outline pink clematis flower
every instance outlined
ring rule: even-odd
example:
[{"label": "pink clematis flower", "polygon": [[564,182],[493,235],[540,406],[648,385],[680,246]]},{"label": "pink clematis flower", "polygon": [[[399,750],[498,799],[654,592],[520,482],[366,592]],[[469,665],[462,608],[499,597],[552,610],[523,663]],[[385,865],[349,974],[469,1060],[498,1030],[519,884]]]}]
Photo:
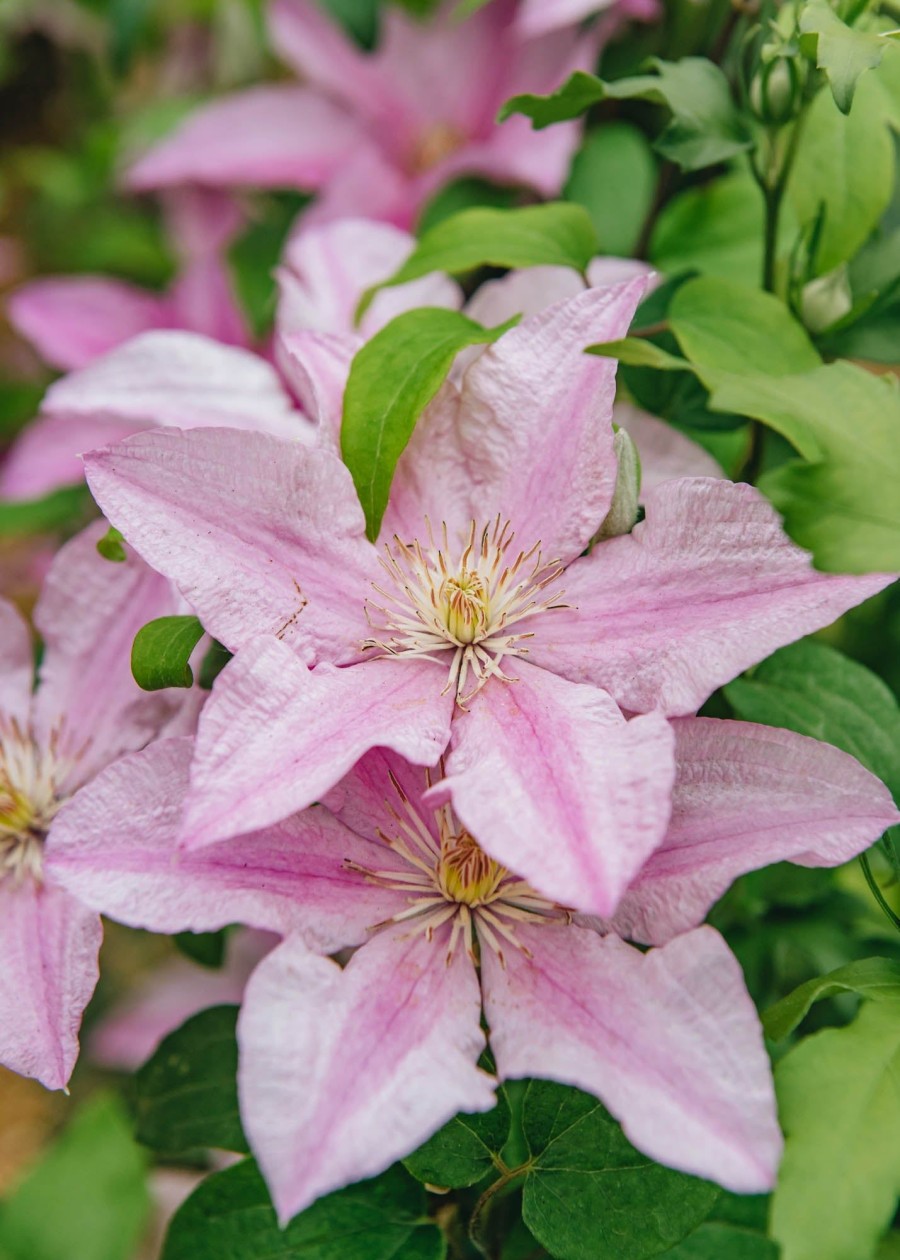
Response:
[{"label": "pink clematis flower", "polygon": [[652,22],[661,15],[661,7],[657,0],[521,0],[516,20],[517,29],[525,36],[536,37],[564,28],[600,13],[605,41],[611,38],[629,21]]},{"label": "pink clematis flower", "polygon": [[[169,739],[116,763],[61,814],[49,845],[48,868],[75,896],[125,922],[162,931],[211,928],[236,919],[290,935],[254,970],[239,1023],[241,1106],[244,1124],[283,1221],[332,1189],[377,1173],[415,1148],[458,1112],[490,1109],[495,1081],[477,1067],[487,1030],[498,1081],[534,1075],[577,1086],[600,1097],[638,1148],[660,1161],[745,1193],[770,1189],[781,1150],[774,1096],[759,1023],[736,961],[712,927],[697,927],[713,900],[738,874],[784,858],[809,866],[838,865],[866,847],[899,817],[886,788],[846,753],[790,732],[741,723],[688,718],[674,721],[676,765],[672,828],[630,890],[622,921],[636,924],[635,937],[662,945],[646,953],[574,916],[553,897],[490,857],[447,802],[446,786],[383,750],[369,752],[322,803],[267,829],[187,852],[178,841],[180,810],[188,793],[189,742]],[[360,946],[343,969],[324,955]]]},{"label": "pink clematis flower", "polygon": [[[396,314],[418,305],[458,307],[463,299],[458,286],[439,273],[386,292],[375,300],[359,332],[353,326],[353,313],[364,289],[395,271],[414,245],[410,235],[386,224],[347,220],[309,231],[289,246],[279,272],[283,295],[277,323],[274,354],[284,373],[258,354],[195,332],[154,331],[142,333],[49,387],[39,415],[14,445],[0,471],[0,495],[13,499],[35,497],[83,479],[81,453],[159,424],[185,427],[220,426],[247,428],[311,443],[317,436],[309,418],[319,414],[320,398],[332,360],[343,374],[357,347]],[[315,365],[302,370],[295,365],[295,351],[310,342],[307,357],[316,354]],[[307,415],[297,410],[298,397]]]},{"label": "pink clematis flower", "polygon": [[233,292],[223,253],[242,224],[242,214],[228,197],[210,190],[182,189],[167,198],[169,233],[180,260],[180,272],[167,294],[156,294],[126,282],[102,276],[60,276],[31,281],[14,291],[6,306],[11,325],[33,345],[48,364],[66,371],[79,368],[140,333],[152,329],[179,328],[201,333],[227,345],[249,345],[249,333]]},{"label": "pink clematis flower", "polygon": [[46,645],[37,690],[32,696],[33,654],[30,632],[12,605],[0,602],[0,947],[4,963],[0,978],[0,1063],[21,1074],[35,1077],[49,1088],[64,1088],[78,1054],[78,1027],[98,976],[97,956],[102,933],[99,916],[61,888],[44,867],[45,838],[62,803],[117,755],[147,743],[173,714],[174,702],[168,693],[143,694],[132,680],[128,657],[135,632],[148,620],[175,610],[169,583],[133,556],[119,565],[99,558],[95,545],[104,528],[98,524],[75,538],[57,553],[35,611],[35,622]]},{"label": "pink clematis flower", "polygon": [[572,70],[591,68],[598,45],[596,37],[563,30],[537,40],[524,40],[514,31],[515,0],[496,0],[463,22],[454,16],[455,0],[448,0],[426,24],[390,6],[383,11],[381,40],[375,53],[365,54],[310,0],[276,0],[269,6],[269,29],[275,49],[304,80],[304,86],[280,85],[253,88],[203,107],[131,169],[130,187],[145,190],[195,183],[215,187],[297,187],[320,193],[312,218],[320,220],[363,214],[409,227],[423,203],[449,180],[468,173],[531,187],[546,197],[560,192],[580,131],[578,124],[564,124],[533,135],[527,120],[516,118],[498,128],[494,119],[503,100],[519,91],[551,92]]},{"label": "pink clematis flower", "polygon": [[785,643],[811,631],[889,583],[888,576],[836,577],[813,571],[808,555],[787,540],[771,507],[752,487],[703,478],[664,482],[645,495],[646,519],[631,533],[588,548],[609,511],[616,478],[611,419],[615,364],[583,353],[584,345],[624,335],[645,282],[639,279],[560,302],[502,336],[429,406],[397,468],[378,549],[365,539],[363,517],[348,471],[330,449],[286,444],[266,435],[223,431],[151,432],[87,457],[88,480],[104,512],[151,564],[173,579],[211,633],[235,652],[201,717],[184,833],[192,845],[205,844],[274,822],[318,800],[370,747],[388,747],[413,762],[434,766],[451,742],[446,768],[456,814],[492,856],[565,905],[607,917],[666,831],[674,770],[671,728],[662,716],[693,713],[714,689]]}]

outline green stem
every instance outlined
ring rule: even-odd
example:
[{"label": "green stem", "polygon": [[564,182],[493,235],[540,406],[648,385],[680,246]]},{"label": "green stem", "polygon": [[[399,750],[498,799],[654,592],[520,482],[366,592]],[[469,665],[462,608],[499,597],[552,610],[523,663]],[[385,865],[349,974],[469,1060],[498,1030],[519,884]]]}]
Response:
[{"label": "green stem", "polygon": [[527,1163],[513,1169],[505,1169],[497,1181],[487,1188],[476,1203],[469,1224],[469,1234],[470,1240],[479,1253],[486,1257],[490,1255],[484,1233],[488,1211],[495,1197],[512,1182],[526,1173],[530,1165]]},{"label": "green stem", "polygon": [[886,916],[896,929],[900,932],[900,918],[887,902],[872,873],[867,854],[859,854],[859,859],[864,875],[876,901]]}]

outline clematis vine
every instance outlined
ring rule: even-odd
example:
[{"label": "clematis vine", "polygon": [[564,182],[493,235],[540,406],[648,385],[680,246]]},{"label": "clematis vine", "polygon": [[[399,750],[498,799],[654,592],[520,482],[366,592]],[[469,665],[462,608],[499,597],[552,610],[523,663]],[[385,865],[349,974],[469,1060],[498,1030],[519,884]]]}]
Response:
[{"label": "clematis vine", "polygon": [[33,651],[30,633],[12,604],[0,603],[0,931],[0,1063],[55,1090],[66,1086],[78,1053],[78,1031],[82,1013],[96,985],[102,929],[99,916],[62,889],[45,867],[45,843],[61,805],[99,770],[123,752],[142,746],[173,718],[176,705],[170,693],[142,694],[130,675],[129,659],[132,637],[146,620],[175,611],[170,584],[134,557],[115,565],[99,557],[95,544],[104,528],[94,525],[62,548],[51,566],[34,615],[45,646],[37,690],[32,695]]},{"label": "clematis vine", "polygon": [[[489,856],[486,833],[473,834],[457,815],[449,784],[383,750],[368,752],[323,802],[268,828],[200,848],[179,845],[180,812],[188,793],[189,740],[164,740],[116,763],[62,812],[49,845],[48,866],[74,896],[128,924],[164,931],[211,929],[236,920],[288,934],[249,980],[239,1024],[239,1092],[244,1125],[283,1222],[331,1189],[374,1175],[413,1150],[458,1112],[488,1110],[496,1082],[533,1075],[577,1086],[600,1097],[638,1148],[660,1161],[747,1194],[771,1188],[781,1148],[769,1067],[758,1020],[738,964],[717,932],[700,924],[710,904],[736,875],[783,858],[811,866],[836,865],[862,850],[899,817],[886,788],[848,754],[794,733],[742,723],[686,718],[673,722],[676,766],[672,826],[633,886],[618,930],[661,945],[644,954],[615,931],[576,916],[547,890]],[[485,1044],[482,1016],[497,1074],[492,1077],[477,1066]],[[343,969],[325,955],[355,950]]]},{"label": "clematis vine", "polygon": [[607,917],[666,832],[674,767],[671,728],[663,716],[693,713],[713,690],[781,645],[826,623],[889,582],[884,574],[851,579],[820,574],[783,533],[775,513],[752,487],[703,478],[664,482],[644,495],[645,518],[631,533],[592,544],[609,511],[617,477],[611,418],[615,365],[582,352],[590,343],[624,336],[645,281],[638,279],[564,300],[508,332],[443,389],[423,417],[398,465],[377,548],[365,539],[363,516],[348,472],[334,452],[238,431],[152,432],[87,457],[88,480],[105,514],[149,562],[176,582],[211,634],[235,652],[202,715],[184,826],[191,845],[202,845],[277,821],[321,798],[368,749],[385,746],[414,762],[434,766],[444,754],[456,815],[491,857],[567,907]]},{"label": "clematis vine", "polygon": [[521,91],[550,92],[573,70],[592,68],[598,45],[597,36],[566,29],[539,39],[524,39],[515,27],[516,0],[497,0],[460,22],[454,0],[446,0],[434,17],[422,23],[394,7],[384,9],[380,42],[374,54],[361,51],[313,0],[275,0],[268,8],[269,33],[275,50],[303,78],[304,86],[282,85],[253,88],[205,106],[135,164],[128,178],[132,189],[151,190],[193,183],[211,187],[296,187],[320,193],[311,219],[324,220],[363,214],[409,227],[423,203],[456,176],[477,175],[529,187],[546,196],[560,192],[580,133],[579,124],[565,124],[534,135],[523,118],[496,126],[496,114],[504,99]]}]

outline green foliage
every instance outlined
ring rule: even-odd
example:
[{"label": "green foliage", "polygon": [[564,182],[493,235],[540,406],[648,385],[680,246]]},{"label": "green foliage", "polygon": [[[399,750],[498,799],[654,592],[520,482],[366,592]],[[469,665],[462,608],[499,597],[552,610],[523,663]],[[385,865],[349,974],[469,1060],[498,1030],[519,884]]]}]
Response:
[{"label": "green foliage", "polygon": [[239,1116],[236,1083],[238,1053],[235,1032],[238,1007],[216,1006],[193,1016],[166,1038],[135,1076],[135,1099],[136,1135],[145,1145],[168,1156],[183,1155],[208,1147],[244,1152],[247,1148]]},{"label": "green foliage", "polygon": [[516,96],[506,103],[500,113],[501,120],[517,113],[529,117],[537,128],[576,117],[601,100],[643,100],[665,106],[673,116],[654,144],[658,152],[684,170],[694,171],[723,162],[749,149],[753,143],[752,132],[734,104],[727,79],[719,67],[705,58],[687,57],[678,62],[668,62],[653,57],[652,64],[658,74],[636,76],[608,82],[577,70],[558,91],[549,97],[526,95]]},{"label": "green foliage", "polygon": [[180,952],[199,965],[213,969],[219,969],[224,962],[226,947],[226,930],[214,932],[195,933],[187,931],[175,934],[172,939]]},{"label": "green foliage", "polygon": [[837,969],[826,976],[814,978],[792,992],[764,1014],[763,1025],[767,1036],[778,1042],[790,1034],[806,1016],[813,1003],[841,992],[854,992],[866,998],[890,1000],[900,1004],[900,961],[881,958],[867,958]]},{"label": "green foliage", "polygon": [[842,21],[827,0],[808,0],[800,13],[799,26],[804,37],[801,41],[801,47],[816,59],[816,65],[826,73],[835,102],[842,113],[849,114],[857,83],[862,74],[880,64],[888,36],[880,32],[855,30]]},{"label": "green foliage", "polygon": [[688,188],[668,201],[657,219],[650,244],[650,261],[665,274],[676,275],[684,271],[694,270],[755,286],[762,271],[763,241],[763,204],[761,192],[749,174],[743,171],[735,171],[706,183]]},{"label": "green foliage", "polygon": [[488,330],[457,312],[438,308],[421,308],[399,315],[362,346],[353,359],[345,392],[341,437],[342,458],[350,471],[365,514],[367,537],[376,539],[388,501],[393,473],[421,414],[443,384],[457,353],[466,346],[489,343],[500,336],[510,325]]},{"label": "green foliage", "polygon": [[403,1161],[404,1165],[418,1180],[428,1184],[451,1188],[468,1187],[479,1181],[494,1168],[499,1167],[500,1153],[509,1138],[511,1115],[505,1092],[502,1088],[498,1090],[496,1106],[489,1112],[457,1115],[412,1155]]},{"label": "green foliage", "polygon": [[175,615],[155,619],[141,628],[135,637],[132,649],[131,664],[133,676],[142,689],[150,691],[173,687],[190,687],[193,682],[193,673],[188,662],[193,651],[204,632],[198,618],[188,615]]},{"label": "green foliage", "polygon": [[375,1179],[354,1185],[322,1199],[295,1218],[281,1231],[264,1182],[252,1160],[207,1178],[179,1210],[170,1227],[161,1260],[261,1260],[262,1256],[280,1260],[400,1260],[444,1260],[447,1245],[439,1229],[425,1217],[426,1198],[423,1188],[398,1165]]},{"label": "green foliage", "polygon": [[568,266],[583,273],[598,249],[597,238],[589,215],[583,207],[565,201],[514,209],[478,208],[468,209],[443,220],[423,233],[414,251],[395,273],[363,295],[358,314],[361,318],[379,288],[399,285],[435,271],[462,274],[484,266],[519,268],[540,265]]},{"label": "green foliage", "polygon": [[779,1260],[778,1246],[767,1238],[768,1200],[762,1196],[738,1196],[723,1192],[707,1219],[696,1230],[670,1251],[664,1253],[659,1260]]},{"label": "green foliage", "polygon": [[198,681],[200,687],[206,690],[211,689],[216,678],[231,658],[232,654],[220,643],[214,640],[204,656],[200,666]]},{"label": "green foliage", "polygon": [[104,558],[112,562],[119,563],[126,562],[127,554],[123,545],[124,538],[120,531],[111,526],[96,545],[97,552]]},{"label": "green foliage", "polygon": [[53,532],[73,532],[86,522],[89,517],[92,501],[86,486],[79,485],[60,488],[38,499],[28,500],[13,500],[0,503],[0,536],[30,535]]},{"label": "green foliage", "polygon": [[637,244],[641,228],[651,207],[656,179],[656,165],[647,140],[637,128],[625,122],[616,122],[591,131],[574,159],[566,190],[566,198],[585,206],[595,226],[601,254],[629,256]]},{"label": "green foliage", "polygon": [[772,1206],[771,1229],[782,1250],[782,1260],[855,1260],[871,1254],[893,1215],[900,1190],[900,1087],[900,1000],[865,1002],[856,1020],[848,1027],[824,1030],[800,1042],[777,1064],[775,1077],[786,1147]]},{"label": "green foliage", "polygon": [[618,1125],[598,1101],[585,1093],[550,1082],[532,1081],[524,1100],[523,1126],[531,1157],[523,1192],[523,1219],[532,1233],[559,1260],[643,1260],[680,1241],[708,1216],[719,1194],[717,1187],[653,1163],[633,1148]]},{"label": "green foliage", "polygon": [[0,1252],[5,1260],[109,1260],[131,1260],[146,1221],[150,1207],[144,1157],[130,1136],[130,1125],[121,1105],[109,1095],[96,1095],[77,1113],[56,1143],[12,1194],[0,1204]]}]

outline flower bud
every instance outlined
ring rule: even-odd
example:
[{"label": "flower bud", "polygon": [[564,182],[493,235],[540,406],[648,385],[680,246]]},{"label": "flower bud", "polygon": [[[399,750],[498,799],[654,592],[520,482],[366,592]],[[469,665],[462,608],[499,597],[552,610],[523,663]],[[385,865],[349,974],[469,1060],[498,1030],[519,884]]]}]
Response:
[{"label": "flower bud", "polygon": [[800,98],[800,76],[797,60],[786,57],[777,57],[761,65],[750,86],[750,104],[758,118],[766,124],[783,124],[793,117]]},{"label": "flower bud", "polygon": [[847,275],[846,264],[842,264],[832,271],[809,281],[803,288],[801,296],[801,315],[806,328],[814,333],[822,332],[849,312],[853,303],[852,295]]},{"label": "flower bud", "polygon": [[635,444],[624,428],[616,427],[614,438],[614,451],[617,461],[617,476],[611,507],[596,536],[598,541],[629,533],[637,521],[639,514],[639,497],[641,481],[641,467],[639,455]]}]

